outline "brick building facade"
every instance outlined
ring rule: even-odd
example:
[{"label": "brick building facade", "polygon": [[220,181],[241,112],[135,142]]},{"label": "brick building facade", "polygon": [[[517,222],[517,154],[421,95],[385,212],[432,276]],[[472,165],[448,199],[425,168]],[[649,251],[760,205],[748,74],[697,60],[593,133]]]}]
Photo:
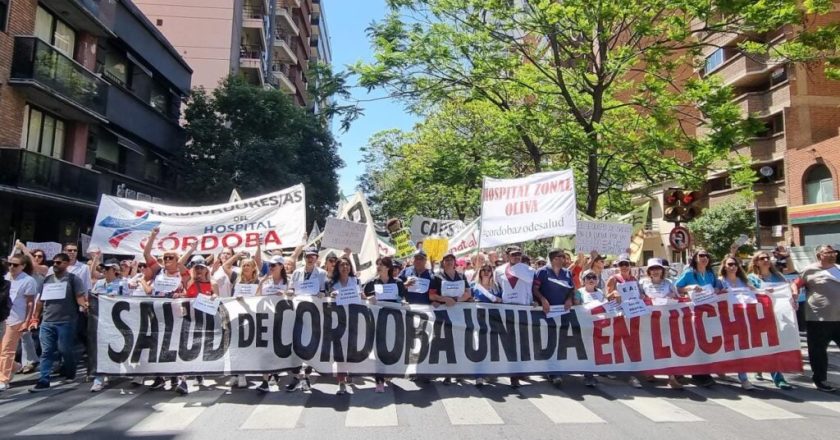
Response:
[{"label": "brick building facade", "polygon": [[817,143],[786,151],[787,177],[787,191],[790,204],[788,208],[792,232],[792,244],[799,246],[814,246],[820,244],[840,244],[840,203],[837,198],[840,193],[840,136],[836,136]]}]

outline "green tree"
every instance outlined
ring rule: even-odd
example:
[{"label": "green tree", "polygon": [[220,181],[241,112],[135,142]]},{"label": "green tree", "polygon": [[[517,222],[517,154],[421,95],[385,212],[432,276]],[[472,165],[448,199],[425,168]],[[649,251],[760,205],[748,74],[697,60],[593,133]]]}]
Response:
[{"label": "green tree", "polygon": [[[525,173],[570,167],[575,171],[580,205],[588,215],[597,215],[599,210],[618,210],[627,208],[628,188],[645,188],[663,181],[675,180],[685,187],[698,187],[709,168],[756,132],[756,122],[744,116],[732,101],[732,90],[713,77],[700,77],[696,72],[703,69],[703,48],[713,48],[721,35],[760,35],[778,27],[803,24],[811,14],[828,12],[833,3],[825,0],[608,0],[529,0],[520,8],[505,0],[388,0],[391,14],[368,29],[376,55],[371,63],[359,63],[353,68],[367,88],[384,88],[420,112],[453,101],[481,101],[499,109],[527,156]],[[793,30],[787,43],[773,47],[775,56],[787,55],[798,62],[827,56],[840,31],[827,27],[820,33],[811,33],[811,40],[825,45],[822,51],[804,49]],[[744,44],[745,50],[770,51],[767,46]],[[693,131],[701,125],[706,136],[698,138]]]},{"label": "green tree", "polygon": [[[713,255],[718,261],[729,252],[731,247],[740,235],[753,236],[755,231],[755,216],[748,198],[739,196],[704,210],[702,214],[687,224],[696,245],[705,249]],[[753,248],[747,244],[738,249],[745,252],[752,252]]]},{"label": "green tree", "polygon": [[244,196],[253,196],[301,183],[306,186],[307,212],[308,218],[323,222],[339,199],[337,169],[343,166],[342,160],[337,156],[335,140],[325,126],[313,115],[293,104],[287,96],[277,90],[267,90],[247,84],[240,78],[231,76],[210,94],[201,88],[193,90],[188,100],[185,115],[188,140],[185,150],[184,165],[181,180],[183,194],[198,202],[222,202],[227,200],[232,189],[236,188]]}]

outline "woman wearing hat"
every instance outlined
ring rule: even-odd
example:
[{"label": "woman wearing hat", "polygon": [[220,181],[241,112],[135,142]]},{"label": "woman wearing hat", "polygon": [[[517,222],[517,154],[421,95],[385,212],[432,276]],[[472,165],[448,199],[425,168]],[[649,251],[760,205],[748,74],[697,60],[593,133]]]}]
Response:
[{"label": "woman wearing hat", "polygon": [[[606,285],[606,290],[609,295],[622,299],[621,291],[628,292],[634,293],[625,293],[624,297],[629,294],[641,295],[641,293],[637,279],[631,274],[631,263],[629,255],[623,254],[617,259],[617,264],[619,271],[608,279]],[[633,375],[629,375],[628,382],[633,388],[641,388],[641,382]]]},{"label": "woman wearing hat", "polygon": [[[583,305],[594,313],[605,313],[606,311],[602,304],[619,298],[615,294],[609,295],[605,294],[597,285],[601,280],[600,275],[591,270],[585,270],[581,275],[583,286],[575,291],[574,305]],[[594,374],[590,373],[584,373],[584,384],[588,387],[594,387],[598,382]]]},{"label": "woman wearing hat", "polygon": [[[103,274],[103,277],[97,280],[92,288],[91,293],[96,295],[119,296],[130,294],[126,279],[121,277],[120,266],[118,262],[114,259],[110,259],[101,264],[95,269]],[[103,376],[95,376],[90,391],[93,392],[98,392],[102,390],[108,380]]]},{"label": "woman wearing hat", "polygon": [[[665,305],[670,300],[677,301],[679,298],[679,294],[674,284],[665,277],[665,269],[662,260],[657,258],[652,258],[647,261],[646,274],[648,276],[640,281],[641,293],[650,300],[652,305]],[[673,389],[683,389],[683,386],[674,374],[669,376],[668,386]]]},{"label": "woman wearing hat", "polygon": [[[326,276],[326,272],[317,266],[318,250],[312,246],[304,250],[305,262],[304,266],[297,269],[293,272],[291,279],[291,284],[287,294],[295,295],[316,296],[322,296],[325,288]],[[285,388],[287,392],[295,392],[299,386],[302,391],[311,391],[311,386],[310,375],[312,371],[312,367],[307,365],[303,370],[304,374],[301,374],[302,367],[298,367],[290,370],[291,379]]]}]

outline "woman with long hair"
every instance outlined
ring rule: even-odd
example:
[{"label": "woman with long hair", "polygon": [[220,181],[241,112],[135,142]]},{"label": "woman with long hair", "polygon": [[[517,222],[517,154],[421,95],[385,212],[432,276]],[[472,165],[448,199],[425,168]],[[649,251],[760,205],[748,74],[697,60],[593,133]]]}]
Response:
[{"label": "woman with long hair", "polygon": [[[748,289],[754,292],[755,288],[751,285],[738,257],[732,254],[727,254],[723,259],[719,271],[719,275],[723,288],[727,290],[738,289]],[[749,380],[746,372],[739,372],[738,377],[743,390],[752,390],[755,388]]]},{"label": "woman with long hair", "polygon": [[[334,266],[326,291],[330,292],[331,297],[335,298],[344,293],[355,293],[361,302],[362,298],[359,282],[354,272],[350,258],[342,255]],[[336,395],[342,395],[347,393],[347,381],[348,375],[345,373],[337,373],[336,376],[339,388]]]},{"label": "woman with long hair", "polygon": [[[365,297],[373,304],[380,302],[385,302],[400,303],[406,296],[406,289],[401,279],[392,277],[393,261],[390,257],[381,257],[376,261],[377,269],[377,276],[365,284],[363,291]],[[385,376],[378,373],[375,377],[375,393],[385,393]]]}]

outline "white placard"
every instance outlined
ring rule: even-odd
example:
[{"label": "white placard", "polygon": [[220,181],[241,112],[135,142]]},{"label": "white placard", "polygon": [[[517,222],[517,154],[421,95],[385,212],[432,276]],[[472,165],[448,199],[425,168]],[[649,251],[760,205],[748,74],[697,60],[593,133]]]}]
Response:
[{"label": "white placard", "polygon": [[827,274],[832,278],[837,281],[840,281],[840,269],[836,266],[826,270]]},{"label": "white placard", "polygon": [[341,287],[337,289],[336,302],[337,304],[341,305],[358,304],[362,304],[363,302],[360,296],[359,291],[358,285],[353,284],[345,287]]},{"label": "white placard", "polygon": [[193,308],[211,316],[215,316],[219,306],[221,299],[217,297],[214,300],[211,296],[199,294],[196,297],[193,302]]},{"label": "white placard", "polygon": [[527,283],[533,283],[534,275],[534,270],[529,266],[523,263],[519,263],[510,267],[510,270],[516,278]]},{"label": "white placard", "polygon": [[67,282],[60,282],[56,283],[48,283],[44,284],[40,299],[44,301],[53,300],[62,300],[66,298],[67,290]]},{"label": "white placard", "polygon": [[622,312],[622,308],[620,304],[615,300],[612,300],[605,303],[604,306],[607,314],[612,314],[614,315],[618,314]]},{"label": "white placard", "polygon": [[164,294],[176,291],[181,285],[182,281],[180,276],[169,276],[165,275],[157,276],[154,280],[153,289],[156,294]]},{"label": "white placard", "polygon": [[730,288],[727,292],[729,302],[733,304],[757,304],[757,300],[754,293],[751,289],[745,288]]},{"label": "white placard", "polygon": [[80,235],[80,243],[81,251],[82,255],[87,255],[87,254],[91,239],[91,236],[83,233],[81,234]]},{"label": "white placard", "polygon": [[297,282],[295,289],[295,295],[307,295],[311,296],[319,294],[320,288],[317,282],[318,277],[310,277],[310,279],[301,280]]},{"label": "white placard", "polygon": [[527,304],[528,299],[525,292],[523,292],[519,289],[512,289],[509,291],[502,291],[502,302],[508,304],[518,304],[523,305]]},{"label": "white placard", "polygon": [[564,305],[555,305],[549,307],[549,311],[546,315],[547,318],[551,319],[559,317],[565,314],[570,312],[571,310],[567,310]]},{"label": "white placard", "polygon": [[414,281],[410,287],[408,287],[408,291],[414,293],[424,293],[428,292],[430,284],[430,280],[425,278],[417,277],[411,277]]},{"label": "white placard", "polygon": [[367,226],[363,223],[358,223],[331,217],[327,219],[323,236],[320,247],[332,249],[343,249],[348,248],[355,253],[361,252],[366,232]]},{"label": "white placard", "polygon": [[375,295],[377,300],[392,301],[399,300],[399,293],[397,284],[393,283],[386,284],[375,284],[374,287]]},{"label": "white placard", "polygon": [[410,227],[411,239],[416,242],[421,241],[430,236],[437,236],[445,238],[450,238],[464,228],[465,224],[460,220],[447,220],[437,219],[415,215],[412,219]]},{"label": "white placard", "polygon": [[629,299],[640,299],[640,292],[638,283],[635,281],[626,281],[628,282],[617,283],[617,289],[622,299],[622,300]]},{"label": "white placard", "polygon": [[184,252],[193,242],[197,243],[196,254],[218,254],[225,247],[253,251],[261,244],[264,249],[295,247],[305,240],[306,203],[304,186],[300,184],[286,189],[244,200],[209,206],[188,207],[163,205],[158,203],[102,195],[92,234],[90,246],[98,246],[103,254],[142,255],[144,243],[153,228],[157,227],[161,230],[153,246],[153,252],[158,255],[168,251]]},{"label": "white placard", "polygon": [[790,285],[786,282],[776,283],[772,283],[762,282],[760,287],[761,289],[761,293],[765,294],[769,296],[787,297],[791,294],[791,290]]},{"label": "white placard", "polygon": [[678,303],[678,301],[672,298],[666,297],[651,297],[652,305],[655,306],[662,306],[673,305]]},{"label": "white placard", "polygon": [[279,284],[274,284],[273,280],[269,279],[263,284],[261,294],[264,295],[273,295],[284,294],[287,286],[283,283]]},{"label": "white placard", "polygon": [[713,287],[706,285],[708,286],[703,286],[703,290],[699,292],[691,291],[690,294],[692,301],[695,305],[712,304],[716,303],[718,300],[718,295],[714,291]]},{"label": "white placard", "polygon": [[626,249],[630,247],[633,225],[626,223],[604,222],[595,222],[582,220],[577,223],[577,229],[575,237],[575,247],[578,252],[588,253],[592,251],[596,251],[603,255],[619,255],[626,252]]},{"label": "white placard", "polygon": [[[337,211],[337,218],[367,225],[363,242],[362,251],[353,254],[354,265],[356,277],[361,280],[373,279],[376,275],[376,261],[380,254],[384,256],[389,251],[391,256],[395,250],[388,243],[382,242],[378,238],[373,217],[362,193],[358,192],[347,200],[341,203]],[[332,249],[322,246],[319,252],[320,260],[324,262],[330,253],[340,256],[344,249]]]},{"label": "white placard", "polygon": [[644,316],[650,314],[650,310],[644,302],[644,301],[638,298],[631,298],[626,300],[622,299],[621,305],[621,309],[623,314],[626,318],[631,318],[640,316]]},{"label": "white placard", "polygon": [[62,252],[62,244],[55,242],[26,242],[26,248],[30,250],[30,252],[40,249],[44,252],[46,261],[52,261],[53,257],[57,254]]},{"label": "white placard", "polygon": [[441,295],[448,297],[453,297],[457,298],[463,295],[465,290],[465,284],[463,280],[457,281],[453,281],[441,280]]},{"label": "white placard", "polygon": [[481,246],[485,248],[557,236],[575,234],[577,227],[577,213],[574,178],[571,169],[534,174],[526,177],[514,179],[505,179],[485,178],[482,191],[481,220]]},{"label": "white placard", "polygon": [[237,283],[234,287],[234,297],[254,296],[257,292],[258,284],[249,284]]},{"label": "white placard", "polygon": [[606,301],[602,300],[593,300],[583,304],[583,307],[588,310],[592,310],[598,307],[603,306],[607,303]]}]

